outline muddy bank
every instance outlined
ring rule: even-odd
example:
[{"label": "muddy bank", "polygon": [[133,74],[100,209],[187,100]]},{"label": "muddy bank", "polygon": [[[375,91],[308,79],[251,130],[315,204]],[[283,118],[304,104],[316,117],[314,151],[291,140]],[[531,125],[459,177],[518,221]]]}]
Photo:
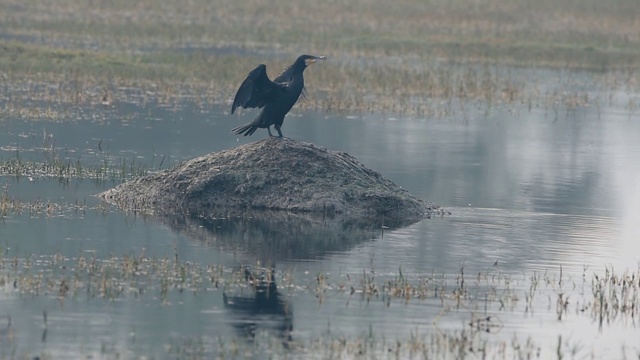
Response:
[{"label": "muddy bank", "polygon": [[330,151],[312,144],[285,138],[274,137],[185,161],[170,169],[132,180],[98,195],[125,210],[156,214],[183,213],[208,218],[240,213],[249,209],[280,210],[364,218],[418,219],[442,210],[415,197],[378,173],[365,167],[353,157],[346,153]]}]

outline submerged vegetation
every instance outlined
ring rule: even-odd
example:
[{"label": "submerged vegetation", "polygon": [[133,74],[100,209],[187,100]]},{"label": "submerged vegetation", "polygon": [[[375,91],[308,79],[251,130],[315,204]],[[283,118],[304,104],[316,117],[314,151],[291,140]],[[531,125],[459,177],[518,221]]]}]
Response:
[{"label": "submerged vegetation", "polygon": [[[640,274],[638,270],[619,273],[611,269],[575,277],[550,272],[515,275],[502,273],[498,268],[467,276],[463,267],[458,274],[437,274],[407,275],[400,268],[395,276],[376,276],[373,270],[350,274],[339,274],[335,279],[326,273],[310,274],[305,278],[296,278],[292,269],[276,272],[259,264],[251,267],[233,268],[210,264],[200,264],[181,260],[176,248],[174,256],[155,258],[142,253],[99,259],[94,253],[68,257],[61,254],[21,257],[12,256],[6,251],[0,261],[0,292],[17,292],[22,297],[42,297],[54,299],[62,304],[68,301],[117,301],[121,299],[151,300],[168,307],[181,296],[203,296],[214,293],[232,294],[239,292],[276,291],[287,299],[302,296],[315,296],[320,306],[329,298],[343,300],[348,308],[350,302],[371,304],[377,302],[386,307],[414,303],[422,306],[439,308],[438,315],[431,320],[435,330],[424,335],[414,331],[408,339],[381,338],[372,327],[360,337],[347,336],[329,328],[320,338],[304,340],[294,336],[284,343],[274,339],[266,333],[258,334],[253,344],[241,340],[224,340],[206,337],[169,339],[164,351],[178,358],[208,358],[213,355],[235,354],[234,358],[249,358],[260,352],[267,351],[274,356],[333,358],[465,358],[469,356],[524,359],[554,356],[590,356],[588,345],[583,349],[573,347],[560,337],[556,345],[550,346],[538,343],[533,337],[500,336],[504,326],[501,320],[503,314],[521,313],[533,319],[553,313],[559,323],[585,317],[603,329],[618,323],[635,328],[640,309]],[[462,321],[456,330],[438,330],[440,324],[449,329],[456,318]],[[633,354],[640,350],[629,344],[621,350]],[[278,279],[276,286],[266,291],[262,283],[270,283]],[[46,330],[47,315],[45,311],[43,318]],[[114,355],[126,349],[113,349]],[[10,322],[5,333],[12,331]],[[10,346],[12,339],[4,339]]]},{"label": "submerged vegetation", "polygon": [[90,179],[100,182],[112,181],[113,182],[146,175],[148,171],[147,165],[136,163],[135,159],[129,161],[123,158],[115,161],[106,158],[100,165],[84,167],[80,160],[73,162],[69,160],[63,161],[54,159],[46,162],[24,161],[18,158],[4,161],[0,160],[0,176],[11,176],[17,178],[24,178],[31,181],[38,178],[56,178],[62,181],[67,181],[73,178]]}]

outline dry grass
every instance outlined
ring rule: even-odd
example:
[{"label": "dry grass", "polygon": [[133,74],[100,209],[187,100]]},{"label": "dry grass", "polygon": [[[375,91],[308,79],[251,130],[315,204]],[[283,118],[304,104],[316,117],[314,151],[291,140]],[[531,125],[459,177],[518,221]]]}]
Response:
[{"label": "dry grass", "polygon": [[[589,318],[604,331],[612,324],[634,327],[639,314],[640,274],[638,270],[619,273],[610,268],[603,272],[572,277],[558,273],[533,274],[529,276],[507,274],[496,269],[471,275],[465,273],[463,268],[458,274],[423,274],[408,276],[401,271],[394,277],[378,277],[367,271],[333,279],[327,274],[317,274],[314,279],[296,279],[292,269],[276,274],[279,292],[291,296],[311,293],[321,304],[325,296],[340,297],[348,301],[395,303],[415,301],[441,311],[433,321],[433,330],[425,334],[413,333],[408,337],[389,339],[380,336],[377,328],[370,328],[360,336],[344,335],[339,329],[326,331],[314,339],[295,339],[285,343],[267,334],[259,334],[254,344],[248,344],[240,339],[213,339],[207,336],[172,339],[165,351],[177,358],[208,358],[215,355],[240,358],[266,352],[276,357],[307,358],[446,358],[455,359],[471,357],[527,359],[542,356],[588,356],[589,347],[578,349],[560,335],[557,344],[541,343],[531,338],[496,336],[503,328],[501,318],[524,315],[535,317],[556,310],[559,322],[585,317]],[[155,258],[142,253],[99,259],[95,255],[68,257],[58,254],[47,256],[11,257],[6,253],[0,260],[0,291],[15,291],[31,297],[54,296],[61,302],[83,298],[87,301],[105,300],[110,302],[118,298],[152,299],[168,306],[167,297],[173,293],[189,293],[195,296],[205,292],[250,290],[262,284],[252,279],[272,279],[272,269],[259,267],[227,268],[222,266],[199,264],[181,260],[176,249],[174,256]],[[466,319],[457,330],[440,330],[438,324],[450,314]],[[540,301],[519,301],[523,291],[530,296],[542,297]],[[621,344],[622,352],[640,350],[632,345],[628,348]]]},{"label": "dry grass", "polygon": [[151,169],[148,165],[137,162],[135,158],[129,160],[124,158],[112,159],[105,156],[100,163],[96,165],[86,166],[79,160],[74,161],[68,160],[61,160],[57,158],[55,153],[51,151],[51,157],[47,162],[27,161],[22,160],[19,155],[15,158],[4,160],[0,159],[0,176],[10,176],[19,179],[25,179],[31,181],[46,178],[56,179],[62,183],[67,183],[72,179],[89,179],[94,181],[99,184],[109,181],[113,183],[136,177],[147,175],[150,170],[158,170],[156,169]]},{"label": "dry grass", "polygon": [[[306,0],[294,3],[279,0],[265,4],[255,1],[133,1],[88,2],[76,0],[49,2],[8,0],[0,4],[0,73],[7,85],[0,117],[17,115],[29,100],[40,99],[67,104],[94,104],[106,101],[144,102],[151,99],[170,104],[189,99],[204,105],[227,103],[248,71],[262,61],[273,76],[299,53],[325,54],[331,61],[313,67],[307,74],[311,100],[300,104],[304,108],[357,111],[388,111],[426,116],[442,116],[451,112],[450,105],[441,103],[452,98],[498,102],[545,102],[545,98],[554,97],[553,101],[563,102],[564,95],[545,93],[543,84],[496,70],[495,65],[584,69],[598,70],[591,81],[604,90],[637,91],[639,84],[636,73],[640,63],[640,23],[637,16],[640,6],[635,0],[619,0],[604,4],[594,0],[574,1],[478,0],[472,1],[388,2],[373,0],[350,3],[341,1],[321,2]],[[575,99],[583,98],[583,93],[565,95]]]},{"label": "dry grass", "polygon": [[[462,56],[459,60],[474,58],[497,58],[486,49],[520,49],[535,48],[565,49],[588,48],[592,51],[614,52],[616,56],[628,52],[637,54],[640,43],[640,21],[637,16],[640,6],[635,0],[620,0],[604,3],[595,0],[571,1],[484,0],[464,1],[433,0],[426,2],[402,0],[391,3],[378,0],[316,2],[309,0],[292,3],[285,0],[278,0],[266,3],[253,0],[241,2],[227,0],[157,1],[153,0],[94,2],[71,0],[49,3],[9,0],[1,7],[3,29],[16,37],[41,39],[43,43],[57,41],[79,47],[136,51],[143,46],[164,49],[187,45],[198,47],[219,47],[229,46],[247,49],[275,49],[286,52],[310,51],[335,55],[346,53],[366,56],[392,54],[404,56],[408,54],[437,56],[448,57]],[[590,59],[574,59],[576,64]],[[516,50],[512,57],[519,57]]]}]

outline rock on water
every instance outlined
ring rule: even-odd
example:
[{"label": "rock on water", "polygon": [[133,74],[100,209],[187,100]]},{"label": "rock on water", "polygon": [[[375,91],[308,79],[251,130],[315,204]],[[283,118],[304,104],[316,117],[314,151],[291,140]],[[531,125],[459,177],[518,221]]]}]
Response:
[{"label": "rock on water", "polygon": [[358,217],[386,217],[406,220],[419,218],[430,214],[434,209],[378,173],[367,168],[347,153],[330,151],[312,144],[289,139],[274,137],[185,161],[172,168],[129,181],[98,195],[123,209],[159,214],[166,213],[184,213],[205,217],[251,209],[262,209],[344,215]]}]

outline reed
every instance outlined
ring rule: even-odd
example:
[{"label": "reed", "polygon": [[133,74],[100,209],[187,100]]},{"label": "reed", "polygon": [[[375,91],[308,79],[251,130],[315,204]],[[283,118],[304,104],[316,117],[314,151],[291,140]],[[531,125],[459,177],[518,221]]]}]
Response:
[{"label": "reed", "polygon": [[[640,270],[618,272],[611,268],[574,278],[561,272],[527,275],[507,274],[497,269],[466,275],[464,267],[456,274],[407,274],[400,268],[395,276],[374,276],[375,271],[339,275],[335,279],[321,272],[308,279],[294,279],[290,268],[275,274],[273,270],[259,265],[232,268],[211,264],[206,265],[181,260],[176,248],[175,255],[159,258],[149,256],[142,252],[99,258],[92,253],[69,257],[60,254],[20,257],[4,252],[0,262],[0,291],[7,289],[32,297],[55,295],[62,302],[81,298],[85,301],[110,301],[130,297],[160,302],[168,306],[167,298],[173,294],[191,293],[194,297],[206,292],[248,290],[262,285],[261,281],[270,281],[274,277],[283,281],[277,285],[280,292],[289,296],[301,296],[307,293],[318,298],[321,304],[327,296],[366,303],[381,302],[388,307],[415,301],[440,308],[440,314],[433,320],[434,330],[450,314],[467,319],[457,330],[439,330],[421,334],[414,330],[410,336],[394,339],[377,336],[377,328],[370,328],[361,335],[346,335],[331,329],[313,339],[290,340],[286,345],[266,333],[256,335],[255,343],[249,344],[234,338],[214,340],[205,336],[173,339],[165,349],[168,356],[179,358],[206,358],[213,356],[240,358],[250,358],[263,351],[278,356],[369,359],[374,358],[430,358],[457,359],[470,357],[527,359],[545,354],[560,357],[588,356],[588,350],[560,335],[557,344],[538,344],[534,338],[513,337],[509,340],[494,335],[504,330],[501,318],[523,310],[531,317],[549,310],[543,302],[528,301],[520,305],[517,300],[521,293],[556,297],[557,322],[568,321],[573,317],[588,317],[605,332],[608,325],[616,322],[633,326],[638,315],[640,292]],[[511,299],[511,306],[504,306],[505,299]],[[622,352],[635,351],[622,345]],[[542,307],[534,312],[532,306]]]},{"label": "reed", "polygon": [[[402,0],[391,6],[381,0],[369,0],[357,6],[341,2],[322,3],[304,0],[293,5],[283,0],[275,1],[266,6],[256,0],[239,3],[227,0],[189,2],[140,0],[133,6],[126,6],[120,1],[96,4],[75,0],[52,3],[10,0],[0,4],[4,37],[0,42],[0,69],[8,96],[0,115],[31,117],[29,101],[44,100],[56,103],[82,106],[123,101],[145,103],[151,100],[171,106],[186,99],[204,106],[228,103],[245,75],[259,63],[266,63],[272,76],[301,52],[327,55],[330,60],[308,72],[309,101],[300,103],[301,108],[340,111],[386,111],[421,116],[446,116],[452,113],[451,99],[487,101],[491,103],[527,103],[543,107],[556,100],[575,107],[593,101],[584,91],[558,92],[545,86],[545,78],[516,76],[517,71],[502,71],[506,67],[585,69],[593,71],[585,82],[605,94],[617,91],[637,91],[639,86],[637,70],[640,66],[640,26],[636,16],[638,7],[634,0],[619,0],[605,6],[594,0],[581,1],[578,7],[573,1],[482,0],[471,3],[461,1],[418,3]],[[68,115],[56,109],[50,114],[40,111],[37,117],[61,119]],[[566,90],[575,80],[575,76],[560,73],[560,81]],[[637,109],[639,100],[631,98],[628,109]],[[287,21],[279,20],[284,13]]]}]

